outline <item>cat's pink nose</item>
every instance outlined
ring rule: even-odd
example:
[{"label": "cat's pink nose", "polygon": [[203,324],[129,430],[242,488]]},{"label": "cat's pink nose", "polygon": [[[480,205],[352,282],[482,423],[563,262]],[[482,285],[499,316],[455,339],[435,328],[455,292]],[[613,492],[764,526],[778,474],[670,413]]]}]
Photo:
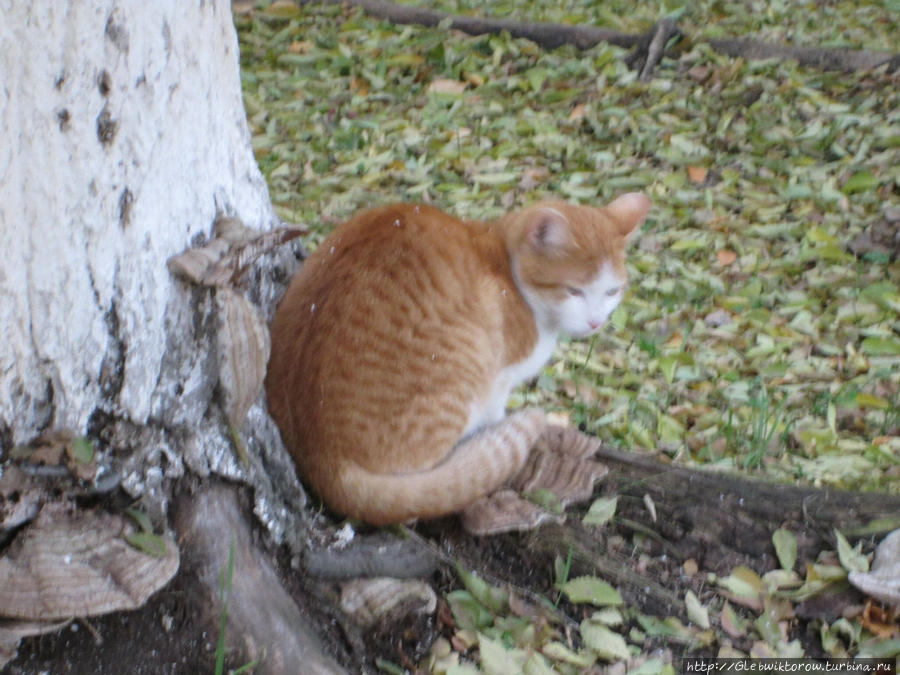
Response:
[{"label": "cat's pink nose", "polygon": [[590,320],[589,319],[588,324],[591,330],[595,330],[602,326],[603,325],[603,321],[594,320]]}]

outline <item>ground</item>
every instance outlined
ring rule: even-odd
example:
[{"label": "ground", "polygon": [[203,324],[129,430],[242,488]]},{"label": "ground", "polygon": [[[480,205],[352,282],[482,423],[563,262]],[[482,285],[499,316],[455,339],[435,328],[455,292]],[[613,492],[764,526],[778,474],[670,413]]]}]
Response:
[{"label": "ground", "polygon": [[[394,26],[333,3],[281,4],[239,15],[244,93],[257,157],[281,216],[311,226],[310,247],[359,207],[396,200],[426,200],[466,218],[491,218],[514,206],[550,195],[593,203],[635,188],[650,193],[656,207],[630,254],[631,287],[609,331],[590,343],[565,343],[536,383],[517,392],[513,405],[538,404],[618,449],[649,450],[671,466],[733,471],[768,480],[896,494],[900,488],[900,268],[896,262],[900,219],[900,127],[897,72],[823,72],[787,62],[738,60],[711,51],[703,40],[734,35],[787,43],[890,50],[899,27],[897,2],[822,2],[803,5],[705,1],[675,12],[687,37],[645,83],[626,64],[624,50],[603,45],[581,52],[567,46],[550,52],[508,35],[471,37],[444,30]],[[435,616],[386,621],[368,633],[357,629],[333,607],[337,586],[295,572],[285,551],[273,551],[305,616],[318,627],[327,650],[350,671],[422,664],[439,637],[474,662],[500,643],[512,659],[525,647],[561,642],[578,651],[585,630],[622,615],[612,631],[647,655],[799,652],[810,656],[900,652],[896,619],[879,640],[878,625],[863,616],[864,599],[845,585],[846,566],[861,565],[880,535],[857,531],[858,555],[841,547],[831,526],[804,540],[801,520],[787,528],[807,557],[792,566],[792,581],[774,558],[771,533],[729,525],[715,536],[749,552],[760,541],[770,556],[747,572],[738,558],[707,558],[700,538],[693,554],[672,550],[690,534],[690,514],[682,510],[662,537],[653,527],[643,479],[606,485],[599,495],[620,498],[616,515],[605,528],[581,525],[578,511],[572,527],[473,540],[451,518],[417,527],[447,558],[430,580],[440,599]],[[212,672],[219,619],[202,608],[189,565],[141,610],[91,620],[24,643],[9,673]],[[573,4],[548,1],[529,4],[525,19],[591,23],[639,33],[661,18],[659,4]],[[623,605],[596,606],[559,590],[578,576],[612,578]],[[456,570],[453,561],[515,597],[488,611],[486,591]],[[509,13],[511,2],[448,2],[438,4],[449,11]],[[521,620],[547,629],[537,637],[523,633]],[[665,491],[649,501],[665,515]],[[815,583],[835,592],[813,593]]]}]

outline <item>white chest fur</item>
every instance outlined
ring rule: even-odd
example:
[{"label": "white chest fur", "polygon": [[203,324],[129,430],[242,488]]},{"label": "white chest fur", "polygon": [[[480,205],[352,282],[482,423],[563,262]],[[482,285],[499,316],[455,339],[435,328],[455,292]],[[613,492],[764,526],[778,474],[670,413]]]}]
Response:
[{"label": "white chest fur", "polygon": [[557,343],[558,334],[554,332],[539,331],[538,340],[531,354],[524,359],[505,368],[499,373],[494,382],[488,399],[475,406],[471,412],[466,434],[470,433],[481,427],[498,422],[504,418],[507,401],[512,389],[524,381],[535,376],[549,359]]}]

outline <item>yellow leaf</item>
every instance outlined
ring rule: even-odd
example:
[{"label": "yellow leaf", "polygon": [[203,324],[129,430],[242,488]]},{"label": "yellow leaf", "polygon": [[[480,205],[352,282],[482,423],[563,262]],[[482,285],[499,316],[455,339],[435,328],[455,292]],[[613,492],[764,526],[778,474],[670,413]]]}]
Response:
[{"label": "yellow leaf", "polygon": [[574,106],[568,117],[569,121],[579,121],[583,119],[587,116],[587,109],[586,105],[582,103]]},{"label": "yellow leaf", "polygon": [[485,78],[479,74],[467,72],[463,74],[463,76],[466,82],[467,82],[475,87],[482,86],[485,82]]},{"label": "yellow leaf", "polygon": [[445,78],[437,78],[430,83],[428,87],[428,92],[432,93],[451,94],[461,94],[465,89],[468,83],[453,79]]}]

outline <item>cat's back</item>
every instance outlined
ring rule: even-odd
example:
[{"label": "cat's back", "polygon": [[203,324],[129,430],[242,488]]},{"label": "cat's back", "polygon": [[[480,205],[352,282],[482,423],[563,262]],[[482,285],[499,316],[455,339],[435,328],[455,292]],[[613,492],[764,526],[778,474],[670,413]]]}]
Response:
[{"label": "cat's back", "polygon": [[[364,211],[338,227],[309,258],[293,283],[289,293],[313,294],[329,289],[343,289],[370,288],[378,282],[390,284],[403,291],[403,284],[420,282],[427,275],[439,275],[432,282],[447,284],[457,280],[458,271],[476,263],[472,228],[466,223],[428,205],[393,204]],[[426,294],[430,291],[449,292],[455,290],[436,285],[432,287],[418,287],[407,289],[411,293]]]},{"label": "cat's back", "polygon": [[395,329],[400,337],[410,332],[402,329],[435,318],[435,314],[449,315],[456,303],[470,301],[484,273],[483,253],[475,242],[477,234],[469,224],[428,205],[394,204],[363,211],[334,230],[308,258],[291,283],[282,301],[273,330],[299,336],[351,329],[355,341],[365,340],[365,335],[377,335],[378,326]]}]

